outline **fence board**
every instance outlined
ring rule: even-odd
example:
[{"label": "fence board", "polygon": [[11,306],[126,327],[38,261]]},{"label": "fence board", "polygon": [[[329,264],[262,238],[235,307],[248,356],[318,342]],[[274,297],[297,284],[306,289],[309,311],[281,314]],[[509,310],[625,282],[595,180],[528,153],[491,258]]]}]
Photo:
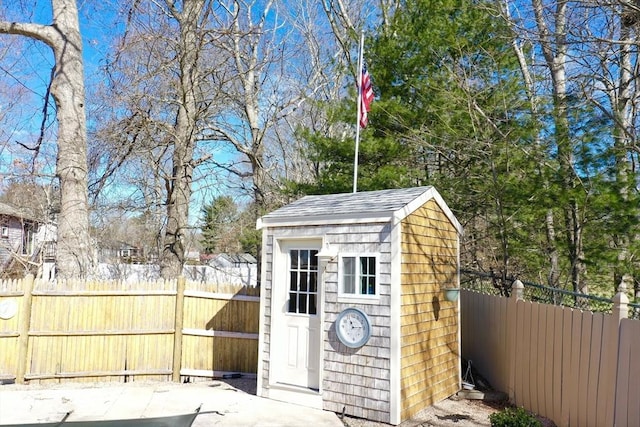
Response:
[{"label": "fence board", "polygon": [[587,406],[586,411],[587,421],[586,426],[598,426],[598,419],[597,408],[602,405],[593,404],[607,397],[603,394],[600,398],[598,391],[600,390],[599,381],[602,359],[603,333],[603,326],[604,316],[600,313],[592,313],[592,320],[591,345],[588,351],[590,356],[589,365],[587,373],[588,375],[587,394],[586,398]]},{"label": "fence board", "polygon": [[539,399],[541,403],[540,414],[549,414],[553,412],[553,373],[554,363],[553,359],[554,353],[554,314],[549,305],[541,305],[540,315],[544,320],[544,328],[540,326],[540,331],[543,335],[541,339],[545,342],[545,348],[543,356],[544,371],[542,380],[538,391]]},{"label": "fence board", "polygon": [[[524,347],[523,335],[528,332],[525,328],[525,309],[527,308],[527,304],[523,301],[518,301],[516,304],[516,333],[515,350],[516,354],[521,354],[522,356],[516,364],[515,391],[515,403],[518,405],[523,405],[526,400],[524,395],[523,384],[526,379],[524,376],[528,368],[526,359],[528,356]],[[524,365],[525,369],[521,369]]]},{"label": "fence board", "polygon": [[[17,363],[18,359],[19,332],[21,317],[21,311],[19,310],[11,319],[0,319],[0,347],[3,351],[0,351],[0,379],[13,379],[18,367]],[[22,293],[13,292],[13,286],[10,291],[8,285],[5,289],[0,289],[0,304],[15,304],[16,308],[22,306]]]},{"label": "fence board", "polygon": [[615,415],[615,426],[628,426],[629,401],[628,397],[630,380],[630,376],[632,364],[631,349],[632,338],[630,333],[632,329],[628,321],[623,320],[620,325],[621,332],[619,345],[618,374],[616,380],[616,388]]},{"label": "fence board", "polygon": [[493,333],[491,334],[492,340],[490,344],[494,350],[492,355],[494,358],[493,366],[495,366],[495,371],[494,375],[499,381],[493,386],[505,391],[508,384],[508,378],[504,375],[505,369],[508,365],[508,359],[506,343],[506,304],[508,300],[501,298],[490,298],[493,304],[492,311],[492,321],[491,326]]},{"label": "fence board", "polygon": [[545,341],[540,334],[540,332],[544,327],[542,323],[542,319],[539,313],[540,309],[540,304],[536,303],[531,303],[531,339],[532,343],[531,356],[530,382],[529,384],[531,400],[531,410],[536,413],[541,413],[538,389],[541,388],[539,383],[544,372],[541,366],[541,360],[543,360],[543,356],[540,352],[545,350]]},{"label": "fence board", "polygon": [[587,401],[590,361],[590,354],[592,334],[592,325],[593,313],[589,312],[581,312],[581,316],[579,356],[578,376],[577,380],[578,392],[576,396],[577,400],[577,412],[578,426],[589,426],[588,415],[589,402]]},{"label": "fence board", "polygon": [[634,361],[631,365],[629,375],[628,373],[629,383],[628,402],[627,406],[630,410],[628,416],[628,425],[633,426],[640,426],[640,363],[638,363],[638,355],[640,355],[640,326],[637,321],[632,323],[632,321],[624,320],[623,323],[628,323],[627,327],[629,330],[629,338],[631,342],[630,351],[630,360]]},{"label": "fence board", "polygon": [[554,306],[555,307],[550,308],[553,316],[553,331],[551,336],[553,337],[553,347],[554,351],[553,356],[553,369],[552,386],[553,406],[553,410],[549,415],[553,414],[551,419],[560,420],[562,415],[562,372],[563,346],[562,341],[563,319],[564,313],[562,308]]},{"label": "fence board", "polygon": [[638,412],[640,405],[640,367],[635,360],[640,351],[640,344],[637,337],[640,336],[640,322],[627,319],[623,319],[620,325],[620,337],[618,363],[618,369],[616,385],[615,420],[616,426],[632,426],[639,425],[640,419]]},{"label": "fence board", "polygon": [[[14,282],[2,281],[0,285],[0,299],[15,298],[21,308],[13,319],[0,321],[0,379],[17,376],[21,367],[27,366],[27,371],[22,373],[21,378],[44,383],[69,379],[76,381],[150,379],[167,380],[172,378],[177,289],[175,280],[146,283],[60,281],[54,288],[50,282],[36,281],[29,294],[29,318],[23,318],[24,281]],[[186,295],[191,294],[185,307],[184,320],[189,323],[194,336],[185,345],[186,357],[204,357],[206,362],[182,367],[190,375],[200,375],[207,371],[253,373],[257,372],[257,347],[259,323],[259,289],[234,286],[210,286],[188,281]],[[23,358],[18,357],[18,340],[25,342],[25,354]],[[17,325],[25,319],[25,335],[20,335]],[[203,342],[207,342],[206,354],[202,356]]]},{"label": "fence board", "polygon": [[552,354],[552,342],[547,334],[547,323],[551,322],[547,315],[547,309],[545,305],[540,304],[536,304],[537,308],[538,323],[537,330],[537,354],[538,360],[537,364],[538,368],[536,375],[537,382],[536,389],[538,406],[535,413],[548,413],[547,404],[547,399],[546,395],[548,392],[547,384],[548,374],[547,355]]}]

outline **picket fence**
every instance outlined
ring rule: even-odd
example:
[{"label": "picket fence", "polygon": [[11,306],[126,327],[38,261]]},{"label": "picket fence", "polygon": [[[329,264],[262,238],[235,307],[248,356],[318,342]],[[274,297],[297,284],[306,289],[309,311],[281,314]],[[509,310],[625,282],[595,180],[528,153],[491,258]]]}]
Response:
[{"label": "picket fence", "polygon": [[140,283],[61,281],[55,283],[37,280],[29,275],[26,279],[0,282],[0,380],[7,382],[111,381],[168,380],[178,381],[193,377],[218,377],[238,374],[256,377],[259,318],[259,288],[212,285],[183,279]]},{"label": "picket fence", "polygon": [[622,285],[614,300],[612,314],[595,313],[523,300],[522,284],[516,281],[509,298],[483,294],[467,290],[461,292],[461,315],[462,357],[472,361],[472,365],[494,388],[508,393],[511,402],[552,420],[560,427],[569,426],[640,426],[640,363],[636,360],[640,353],[640,320],[627,319],[628,299]]}]

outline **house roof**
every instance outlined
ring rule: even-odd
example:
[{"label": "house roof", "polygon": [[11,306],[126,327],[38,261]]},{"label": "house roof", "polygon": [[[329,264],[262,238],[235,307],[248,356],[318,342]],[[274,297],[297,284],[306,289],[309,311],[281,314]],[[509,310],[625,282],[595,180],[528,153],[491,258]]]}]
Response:
[{"label": "house roof", "polygon": [[434,187],[430,186],[351,193],[306,196],[288,205],[282,207],[264,216],[258,220],[257,227],[309,225],[354,223],[361,222],[398,222],[428,201],[433,199],[438,203],[457,230],[462,234],[462,227]]},{"label": "house roof", "polygon": [[34,220],[32,216],[27,214],[16,207],[15,206],[0,202],[0,215],[10,216],[22,219]]},{"label": "house roof", "polygon": [[233,254],[221,253],[216,257],[224,259],[232,263],[239,264],[253,264],[257,263],[256,258],[252,255],[248,253],[241,253]]}]

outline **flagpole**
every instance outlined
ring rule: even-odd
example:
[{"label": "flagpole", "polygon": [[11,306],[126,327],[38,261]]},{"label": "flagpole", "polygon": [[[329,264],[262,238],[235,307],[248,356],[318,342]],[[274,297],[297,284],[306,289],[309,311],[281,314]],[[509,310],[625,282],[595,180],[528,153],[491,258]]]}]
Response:
[{"label": "flagpole", "polygon": [[358,67],[356,79],[357,83],[357,105],[356,126],[355,147],[354,162],[353,185],[353,193],[357,192],[358,161],[359,144],[360,134],[360,124],[362,93],[362,74],[363,56],[364,36],[364,32],[361,32],[361,36],[358,57]]}]

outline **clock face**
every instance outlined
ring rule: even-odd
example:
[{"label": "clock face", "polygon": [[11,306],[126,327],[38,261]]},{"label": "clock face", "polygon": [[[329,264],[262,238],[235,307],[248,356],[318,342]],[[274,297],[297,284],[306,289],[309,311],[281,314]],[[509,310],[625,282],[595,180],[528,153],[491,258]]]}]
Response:
[{"label": "clock face", "polygon": [[339,314],[336,320],[336,331],[338,338],[342,343],[351,348],[357,348],[363,346],[369,339],[371,335],[371,326],[367,315],[361,310],[354,308],[347,308]]}]

